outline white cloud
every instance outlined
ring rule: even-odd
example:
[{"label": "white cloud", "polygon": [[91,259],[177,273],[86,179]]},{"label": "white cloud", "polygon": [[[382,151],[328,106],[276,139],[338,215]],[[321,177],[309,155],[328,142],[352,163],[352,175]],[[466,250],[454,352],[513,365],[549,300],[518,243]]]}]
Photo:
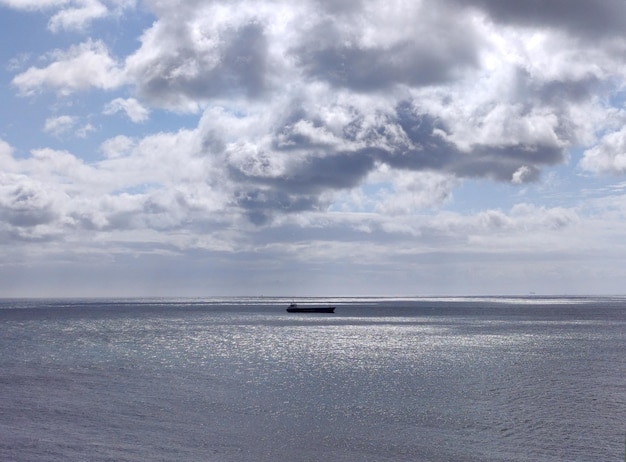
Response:
[{"label": "white cloud", "polygon": [[32,157],[25,160],[24,165],[28,166],[30,171],[38,177],[52,182],[57,181],[68,184],[77,183],[89,184],[95,176],[94,170],[80,159],[66,151],[56,150],[49,148],[40,148],[32,151]]},{"label": "white cloud", "polygon": [[583,159],[580,162],[580,166],[586,170],[597,173],[601,173],[622,174],[626,173],[626,126],[618,131],[612,132],[602,137],[599,144],[585,151],[583,155]]},{"label": "white cloud", "polygon": [[453,189],[458,183],[452,176],[444,175],[434,172],[412,172],[392,170],[388,166],[382,165],[371,174],[358,187],[346,192],[341,192],[331,196],[331,210],[370,212],[374,212],[383,216],[393,217],[414,215],[426,210],[437,209],[451,199]]},{"label": "white cloud", "polygon": [[[4,171],[0,183],[0,218],[5,221],[1,228],[22,240],[51,239],[92,229],[115,233],[150,233],[149,229],[172,230],[187,226],[190,221],[198,224],[207,221],[223,221],[228,214],[211,215],[217,211],[225,211],[230,199],[217,176],[209,170],[220,167],[198,156],[189,141],[194,132],[181,131],[173,134],[164,134],[148,137],[137,143],[122,137],[109,140],[102,149],[116,152],[103,161],[88,164],[69,152],[47,148],[33,150],[30,157],[18,160],[13,158],[11,146],[0,142],[0,163]],[[166,233],[158,239],[167,242],[169,238]]]},{"label": "white cloud", "polygon": [[120,135],[105,141],[100,148],[107,158],[111,158],[111,159],[124,156],[130,154],[132,149],[135,145],[135,141],[131,138],[123,135]]},{"label": "white cloud", "polygon": [[74,2],[77,6],[72,8],[67,8],[56,13],[49,21],[49,27],[52,31],[57,32],[61,30],[82,29],[94,19],[105,17],[108,13],[107,8],[100,2],[96,0],[82,0]]},{"label": "white cloud", "polygon": [[78,128],[75,133],[78,138],[87,138],[90,133],[97,131],[97,128],[92,125],[91,123],[88,123]]},{"label": "white cloud", "polygon": [[44,131],[53,135],[59,137],[73,131],[75,136],[79,138],[86,138],[89,133],[96,131],[96,128],[90,123],[84,124],[83,126],[77,127],[76,126],[78,122],[78,118],[73,116],[63,115],[64,116],[52,117],[45,120]]},{"label": "white cloud", "polygon": [[0,138],[0,171],[9,172],[13,172],[17,171],[18,167],[18,161],[14,157],[14,148],[8,143]]},{"label": "white cloud", "polygon": [[44,129],[45,132],[58,136],[68,132],[73,128],[76,122],[76,118],[68,115],[64,115],[62,116],[54,117],[46,119]]},{"label": "white cloud", "polygon": [[41,11],[46,12],[51,9],[55,11],[50,18],[48,25],[49,30],[53,32],[58,32],[72,30],[83,30],[90,25],[93,20],[105,18],[113,14],[118,14],[127,9],[135,6],[136,0],[0,0],[0,4],[16,9],[30,11]]},{"label": "white cloud", "polygon": [[0,0],[0,4],[2,4],[16,9],[37,10],[49,8],[54,7],[60,7],[71,3],[71,0]]},{"label": "white cloud", "polygon": [[525,182],[525,178],[531,173],[531,170],[526,166],[522,166],[517,170],[514,172],[512,179],[512,183],[517,184],[521,184]]},{"label": "white cloud", "polygon": [[42,68],[32,67],[15,77],[12,82],[20,91],[24,95],[31,95],[43,88],[49,87],[57,90],[60,94],[65,95],[90,88],[111,89],[120,86],[124,81],[123,73],[114,59],[110,56],[104,42],[88,40],[65,51],[56,51],[51,56],[53,62],[46,67]]},{"label": "white cloud", "polygon": [[13,152],[13,148],[10,145],[10,144],[0,138],[0,158],[4,159],[6,158],[10,158]]},{"label": "white cloud", "polygon": [[23,68],[26,64],[30,58],[30,53],[20,53],[19,55],[9,59],[6,65],[6,69],[10,72],[16,72]]},{"label": "white cloud", "polygon": [[133,98],[124,99],[122,98],[117,98],[107,104],[104,110],[104,114],[110,115],[122,111],[128,116],[130,120],[136,123],[145,122],[149,116],[149,110],[144,107],[140,102]]}]

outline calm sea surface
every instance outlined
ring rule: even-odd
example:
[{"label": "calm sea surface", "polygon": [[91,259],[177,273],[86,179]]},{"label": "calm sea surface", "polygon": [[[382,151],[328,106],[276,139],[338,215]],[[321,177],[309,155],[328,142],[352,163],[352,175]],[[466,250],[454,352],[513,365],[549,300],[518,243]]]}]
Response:
[{"label": "calm sea surface", "polygon": [[534,298],[360,299],[298,300],[302,303],[334,303],[336,314],[287,314],[285,308],[290,299],[262,298],[163,300],[0,300],[0,461],[352,461],[623,461],[626,430],[626,298]]}]

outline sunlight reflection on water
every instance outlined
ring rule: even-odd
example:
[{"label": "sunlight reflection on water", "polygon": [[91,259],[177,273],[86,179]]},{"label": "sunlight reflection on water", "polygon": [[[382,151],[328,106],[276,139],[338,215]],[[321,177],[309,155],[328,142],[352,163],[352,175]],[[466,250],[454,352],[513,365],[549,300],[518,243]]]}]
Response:
[{"label": "sunlight reflection on water", "polygon": [[[166,437],[177,442],[180,454],[212,447],[218,460],[426,460],[509,461],[606,460],[617,452],[617,441],[601,439],[614,434],[626,405],[622,380],[624,372],[624,318],[607,319],[593,310],[571,314],[527,308],[510,312],[471,307],[451,311],[449,306],[420,305],[418,310],[383,307],[380,311],[345,306],[335,315],[290,316],[281,309],[207,309],[195,303],[167,310],[147,311],[134,307],[93,309],[87,313],[63,311],[63,316],[49,316],[41,313],[18,315],[2,324],[3,370],[7,378],[0,385],[7,399],[5,429],[29,409],[38,409],[33,420],[24,423],[20,431],[46,435],[48,442],[64,441],[67,434],[109,447],[120,439],[116,429],[143,442],[144,447],[155,447]],[[159,460],[160,453],[147,454],[126,460]],[[53,424],[38,424],[47,411],[59,429],[57,434]]]}]

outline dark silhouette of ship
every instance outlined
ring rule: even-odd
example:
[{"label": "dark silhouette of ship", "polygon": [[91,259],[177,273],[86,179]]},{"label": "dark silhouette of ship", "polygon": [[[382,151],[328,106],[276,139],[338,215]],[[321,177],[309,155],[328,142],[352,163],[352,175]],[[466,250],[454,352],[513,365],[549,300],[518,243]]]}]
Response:
[{"label": "dark silhouette of ship", "polygon": [[287,312],[294,313],[334,313],[335,307],[333,306],[305,306],[299,307],[296,303],[292,303],[287,307]]}]

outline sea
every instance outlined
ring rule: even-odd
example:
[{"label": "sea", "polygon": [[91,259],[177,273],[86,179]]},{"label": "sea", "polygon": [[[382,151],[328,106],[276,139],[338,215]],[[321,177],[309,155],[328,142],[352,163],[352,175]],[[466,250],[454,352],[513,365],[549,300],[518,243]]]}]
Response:
[{"label": "sea", "polygon": [[335,314],[286,313],[291,297],[244,297],[180,299],[0,299],[0,461],[124,461],[135,462],[180,461],[333,461],[602,462],[626,460],[626,297],[482,297],[296,298],[299,305],[335,305]]}]

